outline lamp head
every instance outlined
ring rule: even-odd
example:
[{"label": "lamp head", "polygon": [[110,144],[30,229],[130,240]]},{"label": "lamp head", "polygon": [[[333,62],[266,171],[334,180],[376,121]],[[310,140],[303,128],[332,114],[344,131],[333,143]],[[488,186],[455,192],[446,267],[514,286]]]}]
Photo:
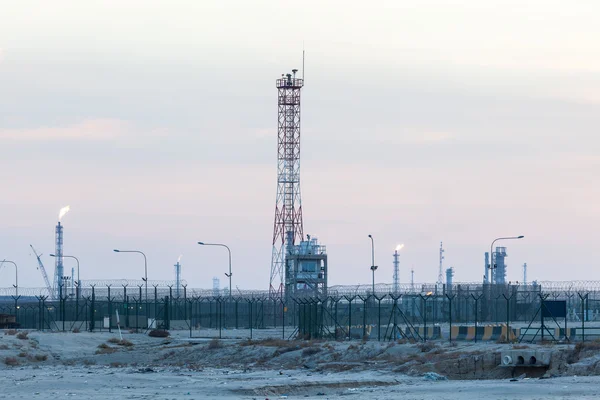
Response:
[{"label": "lamp head", "polygon": [[199,245],[204,245],[204,242],[198,242]]},{"label": "lamp head", "polygon": [[518,235],[518,239],[520,239],[524,238],[524,235],[520,235],[519,237]]},{"label": "lamp head", "polygon": [[121,251],[117,249],[114,249],[113,251],[118,253],[119,252]]},{"label": "lamp head", "polygon": [[49,254],[49,256],[53,257],[57,257],[56,256],[55,254]]}]

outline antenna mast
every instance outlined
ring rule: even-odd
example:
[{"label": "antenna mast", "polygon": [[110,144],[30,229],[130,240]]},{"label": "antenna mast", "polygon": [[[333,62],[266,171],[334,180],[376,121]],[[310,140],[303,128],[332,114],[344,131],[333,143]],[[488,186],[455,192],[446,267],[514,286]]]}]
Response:
[{"label": "antenna mast", "polygon": [[284,74],[281,78],[276,80],[278,95],[278,165],[276,205],[275,209],[272,257],[269,290],[270,296],[282,296],[284,287],[287,254],[291,254],[294,246],[303,240],[303,226],[300,184],[300,154],[301,90],[304,85],[304,80],[296,77],[298,71],[294,69],[291,74]]},{"label": "antenna mast", "polygon": [[443,286],[443,261],[445,257],[444,258],[443,252],[444,254],[443,244],[444,243],[440,242],[439,261],[439,268],[437,284],[441,286],[442,284]]}]

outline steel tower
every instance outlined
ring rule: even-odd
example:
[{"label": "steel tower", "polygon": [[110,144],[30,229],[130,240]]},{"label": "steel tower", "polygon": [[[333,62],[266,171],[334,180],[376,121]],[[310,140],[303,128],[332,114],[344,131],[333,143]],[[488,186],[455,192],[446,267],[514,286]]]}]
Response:
[{"label": "steel tower", "polygon": [[292,74],[287,74],[276,80],[276,86],[278,90],[278,158],[277,191],[274,222],[273,243],[270,279],[270,296],[282,295],[284,281],[284,266],[287,253],[292,251],[294,245],[303,240],[303,227],[300,184],[300,99],[304,80],[296,77],[297,70],[293,69]]},{"label": "steel tower", "polygon": [[399,292],[399,286],[400,288],[399,279],[399,262],[398,258],[399,258],[398,250],[396,249],[393,255],[393,260],[394,258],[393,265],[393,293],[396,294]]},{"label": "steel tower", "polygon": [[56,297],[58,298],[61,291],[60,286],[63,285],[64,266],[63,265],[63,227],[59,221],[56,227],[55,233],[55,275],[53,284]]},{"label": "steel tower", "polygon": [[439,259],[439,267],[437,283],[439,286],[443,285],[443,262],[444,258],[445,258],[443,254],[445,250],[443,248],[443,242],[440,242]]}]

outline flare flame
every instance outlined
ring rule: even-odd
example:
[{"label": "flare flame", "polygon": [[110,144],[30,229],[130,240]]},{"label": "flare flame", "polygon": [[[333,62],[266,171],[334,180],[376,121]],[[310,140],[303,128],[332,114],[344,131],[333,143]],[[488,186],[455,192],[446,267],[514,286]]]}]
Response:
[{"label": "flare flame", "polygon": [[396,251],[397,251],[401,250],[404,246],[404,244],[400,244],[396,247]]},{"label": "flare flame", "polygon": [[69,212],[70,208],[70,206],[68,205],[64,207],[60,210],[58,217],[59,223],[63,217]]},{"label": "flare flame", "polygon": [[182,257],[182,256],[181,254],[178,258],[177,263],[179,263]]}]

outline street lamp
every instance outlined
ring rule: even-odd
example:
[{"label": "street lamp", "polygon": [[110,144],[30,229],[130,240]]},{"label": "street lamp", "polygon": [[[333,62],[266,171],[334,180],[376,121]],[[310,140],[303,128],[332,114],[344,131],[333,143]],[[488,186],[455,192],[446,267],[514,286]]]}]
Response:
[{"label": "street lamp", "polygon": [[230,248],[226,245],[224,244],[214,243],[210,243],[198,242],[199,245],[208,246],[215,246],[224,247],[228,250],[229,260],[229,273],[225,273],[225,274],[229,279],[229,295],[231,298],[232,294],[232,281],[231,260],[231,252]]},{"label": "street lamp", "polygon": [[497,238],[491,243],[490,250],[490,263],[488,267],[491,270],[496,268],[496,265],[492,263],[494,262],[492,261],[493,257],[493,246],[496,241],[505,240],[515,240],[524,238],[524,234],[519,236],[507,237],[503,237]]},{"label": "street lamp", "polygon": [[136,253],[141,254],[144,258],[145,273],[145,277],[142,277],[142,279],[145,283],[145,291],[146,303],[148,300],[148,287],[147,266],[147,260],[146,256],[142,251],[134,250],[124,250],[114,249],[113,251],[117,253]]},{"label": "street lamp", "polygon": [[[75,282],[73,283],[77,285],[77,288],[79,288],[81,282],[80,279],[80,264],[78,258],[74,256],[66,255],[61,256],[64,258],[71,258],[76,260],[77,264],[77,282]],[[51,257],[56,257],[56,255],[54,254],[50,254]],[[78,293],[77,296],[78,298]]]},{"label": "street lamp", "polygon": [[15,262],[7,260],[3,260],[0,264],[0,265],[3,263],[10,263],[14,265],[15,269],[15,283],[13,286],[15,289],[15,297],[19,296],[18,295],[18,270],[17,265]]},{"label": "street lamp", "polygon": [[374,264],[374,240],[371,234],[370,234],[367,236],[371,239],[372,249],[372,263],[371,267],[372,273],[372,287],[373,295],[375,295],[375,271],[378,267]]}]

